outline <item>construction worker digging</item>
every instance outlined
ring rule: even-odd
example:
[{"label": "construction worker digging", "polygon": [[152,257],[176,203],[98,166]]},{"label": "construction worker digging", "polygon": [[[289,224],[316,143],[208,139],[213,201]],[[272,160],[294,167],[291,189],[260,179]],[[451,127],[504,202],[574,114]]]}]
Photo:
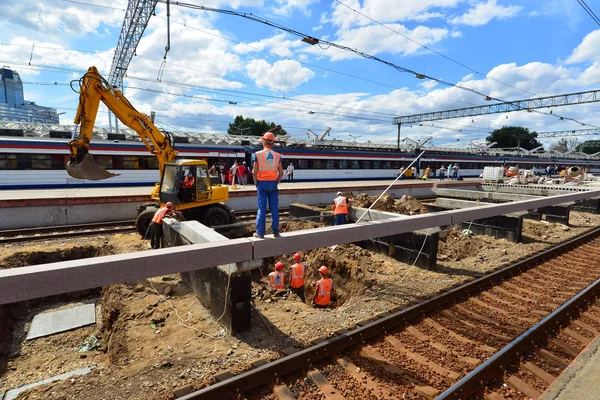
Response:
[{"label": "construction worker digging", "polygon": [[327,266],[321,266],[318,270],[321,279],[316,282],[315,292],[313,298],[312,302],[314,308],[320,309],[324,309],[328,307],[330,303],[333,295],[335,297],[335,291],[333,287],[333,282],[331,278],[329,278],[329,272]]},{"label": "construction worker digging", "polygon": [[275,265],[275,270],[269,274],[269,279],[270,285],[269,283],[270,288],[274,289],[278,291],[285,291],[285,281],[284,274],[283,270],[284,266],[282,262],[277,262]]},{"label": "construction worker digging", "polygon": [[301,262],[302,257],[300,253],[295,253],[293,257],[295,264],[291,266],[290,271],[290,281],[289,292],[296,294],[304,303],[305,299],[305,277],[307,268],[306,265]]}]

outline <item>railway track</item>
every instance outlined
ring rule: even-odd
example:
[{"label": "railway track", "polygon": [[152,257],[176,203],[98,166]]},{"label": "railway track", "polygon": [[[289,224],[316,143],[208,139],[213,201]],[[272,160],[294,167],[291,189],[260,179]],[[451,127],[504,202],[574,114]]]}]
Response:
[{"label": "railway track", "polygon": [[376,316],[373,320],[359,323],[355,329],[337,331],[334,337],[315,340],[315,345],[189,394],[182,399],[334,399],[457,399],[482,398],[495,400],[508,399],[537,398],[600,331],[600,305],[597,301],[600,289],[600,228],[466,284],[447,291],[436,297],[404,309]]},{"label": "railway track", "polygon": [[114,222],[83,224],[48,227],[20,229],[12,230],[8,230],[0,231],[0,244],[13,243],[29,241],[49,240],[62,238],[66,238],[78,236],[86,236],[102,234],[129,233],[135,231],[135,221],[116,221]]}]

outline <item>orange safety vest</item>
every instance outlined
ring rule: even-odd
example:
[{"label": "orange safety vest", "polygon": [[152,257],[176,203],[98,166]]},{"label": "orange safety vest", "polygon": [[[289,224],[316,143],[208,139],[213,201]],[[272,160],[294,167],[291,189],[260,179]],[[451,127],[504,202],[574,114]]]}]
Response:
[{"label": "orange safety vest", "polygon": [[314,300],[314,303],[321,306],[327,306],[330,302],[332,287],[332,280],[329,278],[323,278],[316,282],[316,290],[317,294]]},{"label": "orange safety vest", "polygon": [[194,184],[194,178],[192,177],[186,176],[184,180],[183,188],[192,188]]},{"label": "orange safety vest", "polygon": [[278,168],[281,161],[281,156],[276,152],[272,150],[268,149],[264,149],[255,153],[258,173],[257,174],[257,179],[260,181],[276,181],[278,178]]},{"label": "orange safety vest", "polygon": [[284,280],[284,273],[275,271],[269,274],[270,280],[270,284],[271,288],[273,288],[277,290],[283,290],[285,289]]},{"label": "orange safety vest", "polygon": [[300,288],[300,287],[304,286],[304,280],[306,268],[306,266],[300,263],[296,263],[298,264],[294,264],[291,268],[291,276],[290,287],[293,288]]},{"label": "orange safety vest", "polygon": [[162,224],[162,220],[169,210],[169,208],[165,206],[165,207],[160,208],[155,214],[152,220],[153,223]]},{"label": "orange safety vest", "polygon": [[347,201],[346,197],[342,196],[338,196],[338,197],[334,199],[334,215],[343,214],[348,214],[348,210]]}]

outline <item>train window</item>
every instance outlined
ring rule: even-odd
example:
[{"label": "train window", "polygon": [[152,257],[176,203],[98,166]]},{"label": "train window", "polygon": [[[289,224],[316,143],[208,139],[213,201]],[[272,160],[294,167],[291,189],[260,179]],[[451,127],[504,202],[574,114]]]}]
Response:
[{"label": "train window", "polygon": [[123,161],[122,168],[125,169],[139,169],[139,161],[137,156],[123,156]]},{"label": "train window", "polygon": [[296,169],[308,169],[309,167],[309,160],[303,159],[298,159],[294,164]]},{"label": "train window", "polygon": [[402,165],[400,161],[392,161],[391,164],[391,169],[399,170],[400,166]]},{"label": "train window", "polygon": [[363,160],[362,163],[362,169],[372,169],[373,167],[372,161],[368,160]]},{"label": "train window", "polygon": [[393,168],[391,166],[391,162],[389,161],[382,161],[381,164],[381,168],[384,169],[389,169]]},{"label": "train window", "polygon": [[336,169],[337,165],[336,164],[336,160],[327,160],[327,169]]},{"label": "train window", "polygon": [[55,155],[50,155],[51,161],[51,169],[56,170],[61,170],[65,168],[65,165],[69,159],[69,156],[65,155],[57,154],[53,154]]},{"label": "train window", "polygon": [[94,158],[98,165],[106,169],[110,169],[114,168],[113,165],[113,156],[101,155],[96,155],[98,156],[94,156]]},{"label": "train window", "polygon": [[352,160],[351,163],[351,168],[354,169],[360,169],[360,161],[358,160]]},{"label": "train window", "polygon": [[29,157],[31,157],[31,168],[34,169],[38,170],[45,169],[51,169],[51,164],[50,155],[45,155],[33,154]]},{"label": "train window", "polygon": [[17,158],[15,154],[0,154],[0,170],[12,170],[17,169]]},{"label": "train window", "polygon": [[325,169],[326,167],[326,160],[314,159],[316,160],[312,160],[312,168],[315,169]]},{"label": "train window", "polygon": [[348,169],[349,163],[349,161],[347,160],[339,160],[339,168],[342,169]]},{"label": "train window", "polygon": [[24,154],[18,154],[16,155],[17,159],[17,169],[22,170],[27,170],[32,169],[32,166],[31,159],[30,155]]},{"label": "train window", "polygon": [[373,162],[373,168],[376,169],[381,169],[381,161],[376,161],[378,160],[374,161]]}]

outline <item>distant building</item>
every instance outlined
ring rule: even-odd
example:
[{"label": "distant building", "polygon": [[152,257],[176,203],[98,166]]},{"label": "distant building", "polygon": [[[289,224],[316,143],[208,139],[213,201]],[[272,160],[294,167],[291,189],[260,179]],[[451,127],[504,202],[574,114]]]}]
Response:
[{"label": "distant building", "polygon": [[37,105],[33,102],[24,100],[23,84],[17,72],[7,68],[0,68],[0,121],[11,122],[36,122],[48,124],[59,124],[59,118],[56,109]]}]

